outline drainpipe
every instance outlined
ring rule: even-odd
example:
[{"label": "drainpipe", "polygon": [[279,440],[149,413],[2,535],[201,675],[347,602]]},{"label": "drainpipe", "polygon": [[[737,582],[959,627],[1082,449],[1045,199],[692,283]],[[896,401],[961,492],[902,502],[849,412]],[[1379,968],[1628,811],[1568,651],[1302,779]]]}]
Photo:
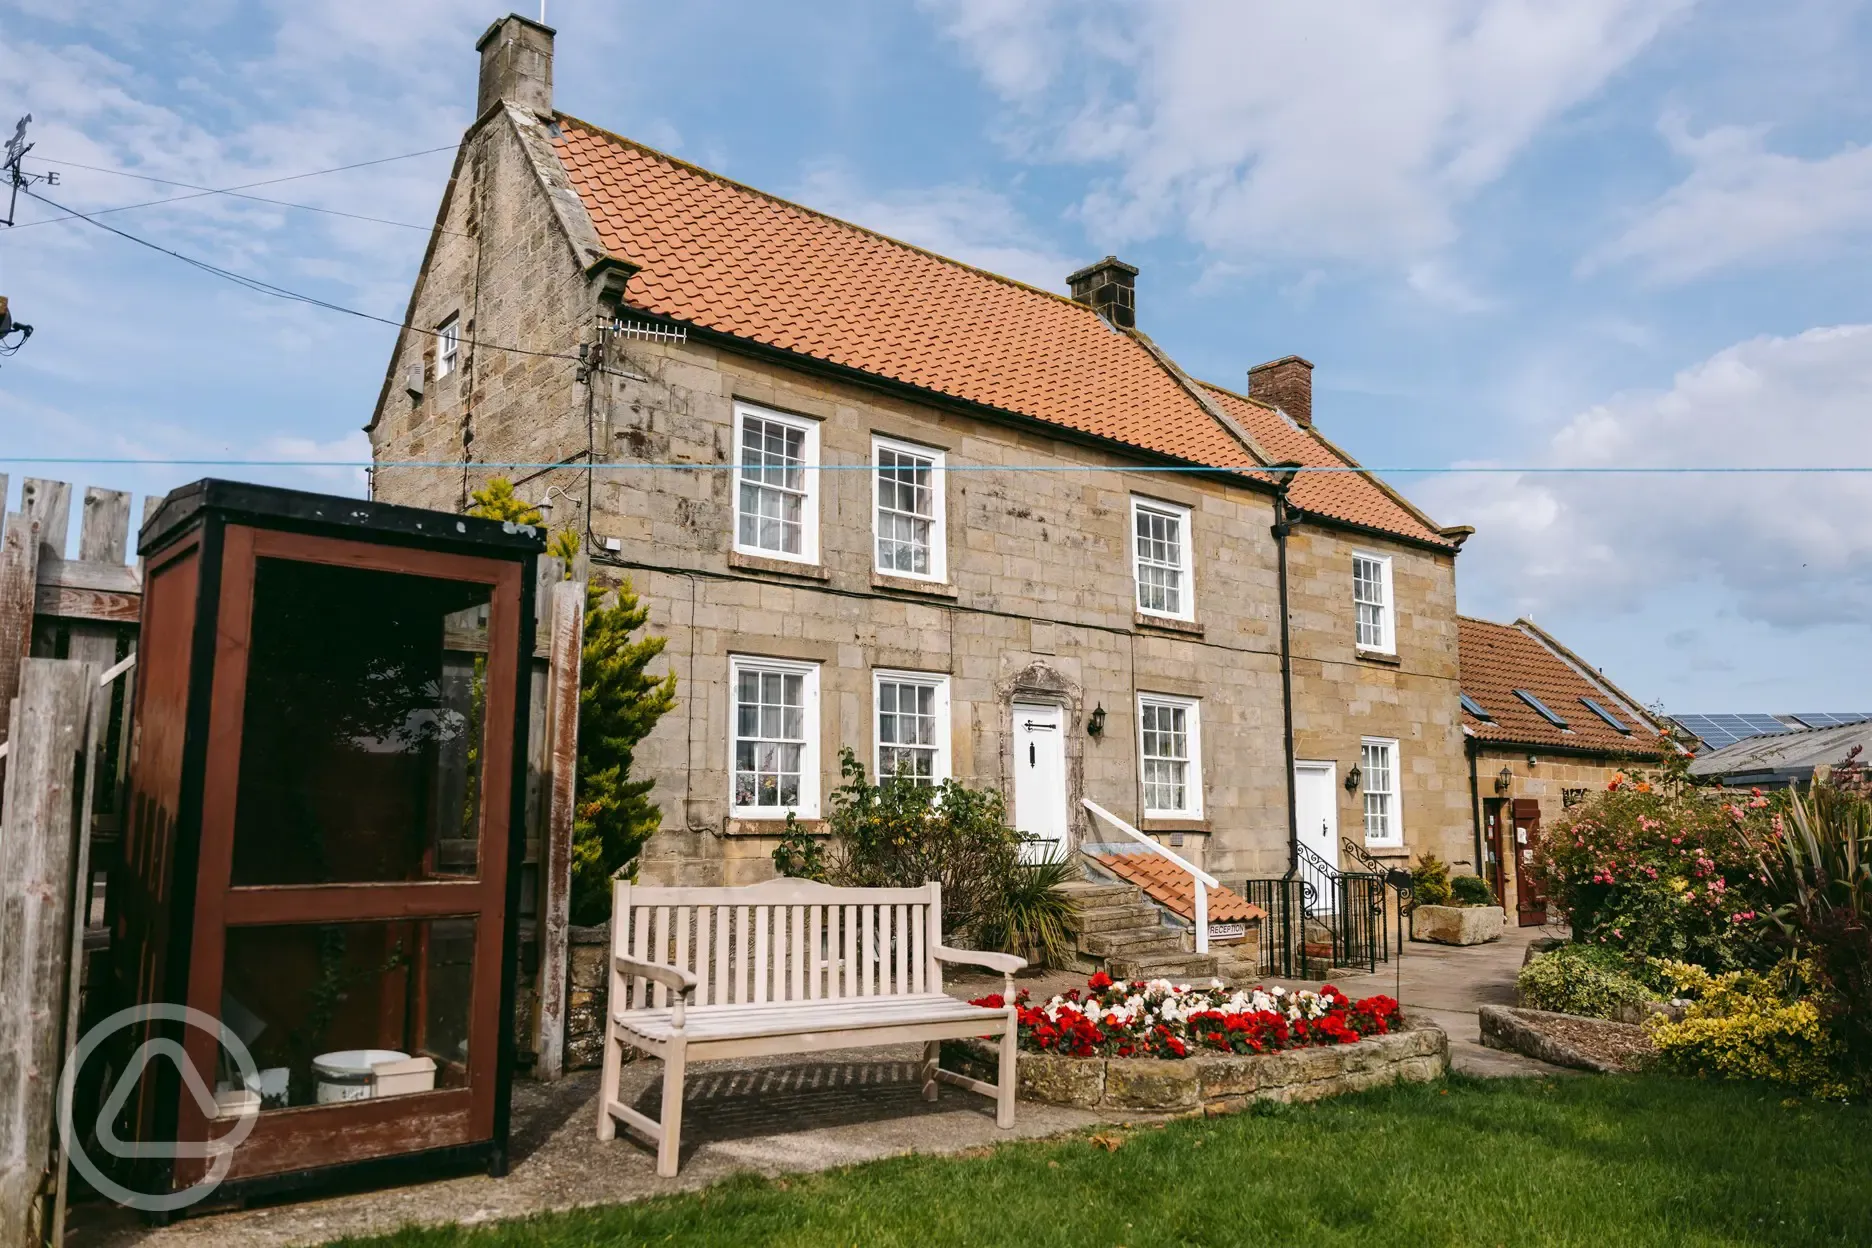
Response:
[{"label": "drainpipe", "polygon": [[1475,853],[1474,862],[1476,874],[1486,879],[1486,867],[1480,803],[1478,773],[1478,752],[1476,738],[1466,736],[1464,744],[1469,763],[1469,777],[1472,805],[1472,823],[1474,834]]},{"label": "drainpipe", "polygon": [[1284,463],[1270,466],[1276,475],[1278,488],[1275,500],[1275,522],[1271,531],[1277,545],[1280,661],[1284,723],[1283,736],[1286,771],[1287,817],[1289,848],[1287,878],[1292,878],[1298,869],[1298,840],[1296,794],[1294,772],[1296,759],[1292,689],[1292,665],[1289,602],[1287,538],[1300,517],[1300,512],[1290,501],[1288,491],[1299,470],[1299,464]]}]

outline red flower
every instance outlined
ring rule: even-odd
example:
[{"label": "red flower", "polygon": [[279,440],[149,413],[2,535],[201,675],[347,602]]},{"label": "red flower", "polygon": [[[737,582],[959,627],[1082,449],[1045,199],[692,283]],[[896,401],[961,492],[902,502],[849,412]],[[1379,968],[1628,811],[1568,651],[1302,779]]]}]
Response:
[{"label": "red flower", "polygon": [[1090,978],[1087,987],[1094,992],[1102,992],[1112,986],[1114,982],[1106,971],[1099,971]]}]

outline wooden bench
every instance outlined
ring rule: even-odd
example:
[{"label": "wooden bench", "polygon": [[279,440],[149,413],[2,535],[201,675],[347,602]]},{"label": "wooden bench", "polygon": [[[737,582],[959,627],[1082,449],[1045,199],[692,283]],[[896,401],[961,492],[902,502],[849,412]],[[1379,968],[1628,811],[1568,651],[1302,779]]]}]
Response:
[{"label": "wooden bench", "polygon": [[[657,1145],[657,1174],[677,1174],[686,1066],[697,1061],[922,1041],[923,1097],[935,1101],[939,1080],[996,1098],[998,1127],[1013,1127],[1017,1025],[1012,976],[1026,961],[1013,955],[952,949],[941,944],[941,885],[892,889],[837,888],[808,881],[782,879],[747,887],[650,888],[619,881],[614,888],[610,985],[597,1132],[599,1140],[613,1140],[620,1122]],[[660,1122],[619,1100],[621,1066],[626,1045],[658,1055],[664,1063]],[[939,1068],[941,1040],[1000,1035],[998,1083],[990,1084]],[[973,964],[1003,973],[1005,1009],[978,1007],[942,992],[943,963]]]}]

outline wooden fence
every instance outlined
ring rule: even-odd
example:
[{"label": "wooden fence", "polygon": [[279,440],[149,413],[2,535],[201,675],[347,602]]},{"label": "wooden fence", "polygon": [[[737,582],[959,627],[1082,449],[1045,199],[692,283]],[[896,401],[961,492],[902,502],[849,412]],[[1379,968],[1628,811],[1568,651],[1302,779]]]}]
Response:
[{"label": "wooden fence", "polygon": [[[6,515],[0,539],[0,751],[0,897],[61,895],[30,916],[8,909],[0,965],[13,964],[7,1010],[0,1018],[0,1070],[24,1059],[44,1077],[0,1090],[0,1241],[11,1248],[7,1233],[29,1224],[43,1234],[40,1162],[47,1158],[52,1084],[76,1040],[83,962],[53,948],[59,925],[82,935],[82,949],[98,953],[109,937],[103,883],[119,853],[134,671],[100,686],[98,677],[134,653],[141,608],[141,562],[130,562],[130,494],[95,488],[85,489],[77,555],[67,557],[72,486],[34,477],[24,483],[19,511]],[[534,1077],[551,1080],[563,1073],[571,848],[577,743],[579,675],[588,562],[583,553],[571,564],[542,557],[535,586],[536,638],[531,671],[524,862],[520,884],[521,984],[515,1019],[518,1044],[534,1049]],[[72,797],[80,776],[90,796],[74,822]],[[0,474],[0,505],[7,497],[8,479]],[[144,508],[145,521],[161,500],[151,498]],[[72,745],[90,761],[79,769]],[[40,658],[66,662],[27,667]]]}]

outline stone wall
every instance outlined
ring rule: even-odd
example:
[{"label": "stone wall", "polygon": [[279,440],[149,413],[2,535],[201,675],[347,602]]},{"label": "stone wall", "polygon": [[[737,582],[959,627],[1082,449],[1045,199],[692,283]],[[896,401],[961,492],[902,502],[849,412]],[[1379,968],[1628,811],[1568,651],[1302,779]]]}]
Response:
[{"label": "stone wall", "polygon": [[569,998],[566,1016],[565,1065],[568,1070],[595,1068],[601,1063],[608,996],[609,924],[590,927],[570,927],[569,932]]},{"label": "stone wall", "polygon": [[[1082,1058],[1022,1051],[1018,1058],[1018,1094],[1021,1099],[1086,1108],[1217,1115],[1241,1111],[1254,1101],[1305,1102],[1402,1082],[1426,1082],[1442,1077],[1449,1069],[1448,1039],[1441,1029],[1425,1021],[1412,1019],[1410,1028],[1346,1045],[1308,1047],[1261,1055],[1201,1054],[1180,1060],[1145,1058]],[[995,1048],[989,1041],[970,1041],[945,1045],[943,1065],[993,1080]]]},{"label": "stone wall", "polygon": [[[587,449],[587,388],[579,382],[578,347],[594,339],[598,306],[582,268],[596,257],[594,236],[583,245],[566,230],[567,215],[542,188],[541,173],[559,169],[540,120],[507,104],[484,116],[464,140],[406,316],[410,329],[401,332],[369,431],[374,461],[372,496],[388,501],[453,511],[465,508],[469,492],[497,474],[534,486],[521,494],[537,499],[552,482],[583,490],[583,476],[510,470],[501,472],[394,466],[399,463],[469,460],[556,464]],[[455,316],[460,336],[459,364],[449,375],[438,377],[438,341],[431,332]],[[425,378],[419,395],[407,383],[413,369]]]}]

